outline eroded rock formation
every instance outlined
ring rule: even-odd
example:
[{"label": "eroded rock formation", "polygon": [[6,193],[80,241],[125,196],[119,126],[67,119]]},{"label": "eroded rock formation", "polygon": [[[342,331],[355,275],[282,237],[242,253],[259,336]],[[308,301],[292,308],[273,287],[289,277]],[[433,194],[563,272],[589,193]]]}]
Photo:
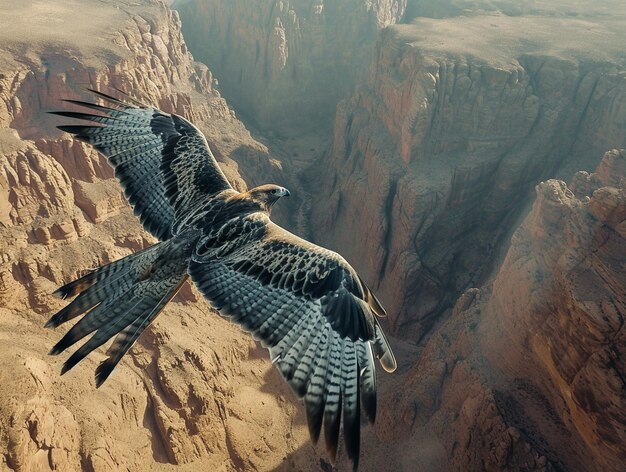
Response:
[{"label": "eroded rock formation", "polygon": [[327,126],[332,119],[337,102],[349,92],[358,78],[365,72],[378,30],[402,19],[407,0],[341,0],[337,1],[311,0],[264,0],[255,2],[223,0],[191,0],[173,4],[181,13],[185,35],[188,41],[195,46],[194,55],[209,66],[220,80],[220,87],[228,99],[263,130],[296,125],[300,127]]},{"label": "eroded rock formation", "polygon": [[395,436],[414,434],[416,444],[425,431],[437,434],[446,453],[440,456],[441,469],[466,470],[619,470],[626,459],[624,431],[626,404],[626,377],[624,320],[626,293],[626,151],[607,152],[595,174],[578,173],[569,189],[563,181],[551,180],[538,184],[534,206],[512,238],[511,246],[493,282],[480,289],[469,289],[458,301],[450,318],[430,338],[396,394],[399,406],[386,421],[396,429]]},{"label": "eroded rock formation", "polygon": [[[626,150],[614,150],[605,155],[596,173],[578,172],[569,189],[563,182],[551,180],[537,186],[538,197],[530,214],[512,239],[511,247],[493,284],[492,294],[484,309],[485,315],[479,331],[483,350],[490,362],[500,370],[509,386],[503,399],[513,406],[512,422],[546,441],[545,451],[555,452],[560,442],[567,440],[571,445],[570,455],[558,458],[570,470],[583,463],[587,470],[617,470],[626,462],[626,356],[626,333],[623,329],[626,309]],[[546,420],[557,416],[553,425],[545,424]],[[535,388],[529,392],[525,381]]]},{"label": "eroded rock formation", "polygon": [[[406,339],[420,340],[467,286],[482,284],[490,274],[532,189],[539,179],[593,169],[606,149],[622,146],[626,141],[626,94],[625,65],[614,42],[607,45],[593,33],[580,32],[578,22],[528,16],[482,15],[439,20],[419,19],[412,24],[392,26],[382,32],[368,76],[355,95],[338,106],[333,143],[318,171],[319,177],[312,186],[319,195],[330,196],[328,204],[313,207],[317,241],[339,250],[371,281],[380,280],[376,287],[390,310],[393,329]],[[532,30],[536,45],[527,49],[520,38]],[[616,22],[601,25],[620,35]],[[586,47],[574,49],[579,39]]]}]

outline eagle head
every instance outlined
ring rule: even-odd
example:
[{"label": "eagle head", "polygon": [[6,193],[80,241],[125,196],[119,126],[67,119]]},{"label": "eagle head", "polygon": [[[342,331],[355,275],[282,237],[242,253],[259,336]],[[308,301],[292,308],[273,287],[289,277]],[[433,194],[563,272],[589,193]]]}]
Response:
[{"label": "eagle head", "polygon": [[269,211],[272,205],[282,197],[286,196],[290,196],[290,191],[283,187],[272,184],[266,184],[254,188],[246,192],[248,198],[253,200]]}]

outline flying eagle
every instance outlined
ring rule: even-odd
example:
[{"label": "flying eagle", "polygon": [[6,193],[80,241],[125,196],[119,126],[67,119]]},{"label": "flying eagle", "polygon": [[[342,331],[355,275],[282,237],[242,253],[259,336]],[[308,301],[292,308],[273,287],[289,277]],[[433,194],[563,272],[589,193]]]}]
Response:
[{"label": "flying eagle", "polygon": [[107,106],[74,100],[66,101],[87,108],[90,112],[61,111],[52,113],[92,123],[58,127],[93,146],[108,158],[127,198],[145,229],[161,241],[157,244],[99,268],[55,291],[56,295],[76,298],[47,322],[46,327],[56,327],[79,316],[84,315],[50,351],[55,356],[92,333],[91,337],[66,360],[61,373],[67,372],[91,352],[115,336],[104,361],[96,369],[96,386],[101,386],[130,347],[189,277],[220,314],[241,326],[268,349],[271,360],[299,398],[304,400],[311,439],[316,444],[323,424],[326,448],[335,462],[342,415],[346,451],[356,470],[359,458],[361,413],[373,424],[376,414],[375,356],[387,372],[396,370],[396,361],[377,319],[386,315],[382,305],[351,266],[340,255],[300,238],[270,221],[271,206],[291,192],[279,185],[263,185],[241,193],[231,186],[218,165],[202,133],[186,119],[128,99],[121,100],[94,90]]}]

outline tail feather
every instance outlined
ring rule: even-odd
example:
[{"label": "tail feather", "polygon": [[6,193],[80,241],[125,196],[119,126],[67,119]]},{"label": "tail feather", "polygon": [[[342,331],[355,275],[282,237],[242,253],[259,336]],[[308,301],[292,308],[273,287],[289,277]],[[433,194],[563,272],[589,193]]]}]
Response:
[{"label": "tail feather", "polygon": [[96,372],[96,385],[100,386],[109,376],[117,364],[143,331],[156,317],[187,279],[187,270],[189,245],[179,244],[173,239],[156,245],[99,268],[83,277],[60,288],[56,293],[64,297],[78,295],[76,299],[52,317],[45,326],[55,327],[73,318],[84,315],[51,350],[50,355],[58,354],[92,333],[92,337],[69,357],[62,368],[62,375],[70,370],[93,351],[114,337],[114,341],[107,352],[109,358],[99,366]]},{"label": "tail feather", "polygon": [[52,293],[59,298],[64,299],[72,297],[89,287],[94,283],[95,279],[95,275],[97,271],[105,268],[107,266],[104,266],[99,269],[91,270],[85,275],[67,284],[60,287]]},{"label": "tail feather", "polygon": [[144,250],[94,270],[82,277],[58,289],[54,294],[64,299],[78,294],[77,298],[68,305],[51,317],[45,325],[46,328],[56,327],[78,316],[95,307],[106,299],[114,299],[120,296],[131,288],[139,272],[144,271],[157,259],[156,246],[151,246],[148,250]]},{"label": "tail feather", "polygon": [[129,255],[123,258],[90,271],[89,273],[61,287],[52,294],[63,299],[77,295],[93,285],[97,282],[109,277],[114,274],[135,267],[138,260],[148,254],[156,252],[158,245],[154,245],[137,252]]},{"label": "tail feather", "polygon": [[167,292],[155,306],[147,313],[143,316],[138,317],[129,325],[124,328],[116,337],[113,343],[107,351],[108,358],[100,364],[96,370],[96,387],[100,387],[109,376],[124,355],[129,350],[146,327],[153,321],[163,308],[179,290],[188,277],[184,277],[177,286]]},{"label": "tail feather", "polygon": [[53,346],[48,355],[57,355],[61,353],[65,350],[96,330],[99,325],[92,322],[95,318],[97,321],[97,314],[103,310],[107,310],[111,303],[116,300],[112,300],[108,303],[99,305],[90,311],[75,325]]},{"label": "tail feather", "polygon": [[59,354],[88,335],[114,321],[120,313],[128,304],[132,302],[135,297],[131,287],[122,293],[112,295],[111,297],[88,312],[76,323],[50,351],[51,356]]},{"label": "tail feather", "polygon": [[112,300],[120,297],[132,287],[132,283],[122,278],[129,275],[132,269],[130,267],[128,270],[112,276],[86,288],[79,296],[68,305],[50,318],[44,327],[56,327],[84,313],[88,310],[93,309],[81,322],[88,318],[93,318],[93,312],[100,303],[107,299]]},{"label": "tail feather", "polygon": [[99,297],[95,297],[93,291],[90,286],[78,297],[65,307],[50,318],[45,325],[46,328],[54,328],[84,313],[95,306],[102,301]]},{"label": "tail feather", "polygon": [[[115,306],[108,316],[101,322],[100,326],[92,337],[70,356],[64,365],[61,373],[64,374],[72,368],[94,350],[99,347],[121,331],[152,307],[150,305],[151,300],[145,300],[133,294],[129,301],[117,300]],[[89,326],[94,326],[93,321]],[[131,305],[129,309],[127,305]]]}]

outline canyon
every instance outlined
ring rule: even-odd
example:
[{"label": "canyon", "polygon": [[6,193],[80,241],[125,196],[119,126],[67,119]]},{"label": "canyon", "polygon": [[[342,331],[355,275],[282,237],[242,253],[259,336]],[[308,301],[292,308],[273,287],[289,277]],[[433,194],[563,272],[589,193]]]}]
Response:
[{"label": "canyon", "polygon": [[417,434],[426,427],[441,437],[451,470],[619,470],[626,457],[624,446],[624,373],[626,366],[623,355],[626,341],[623,326],[626,296],[625,193],[626,150],[606,152],[596,173],[578,172],[570,185],[555,179],[538,184],[532,209],[512,236],[511,244],[494,279],[480,288],[470,288],[459,298],[449,319],[427,340],[417,362],[406,374],[404,384],[396,390],[394,416],[388,419],[390,428],[396,428],[395,436]]},{"label": "canyon", "polygon": [[194,53],[197,59],[211,66],[227,99],[250,121],[260,129],[271,129],[307,127],[327,127],[332,120],[337,102],[349,93],[359,76],[366,72],[378,30],[401,20],[408,0],[340,1],[307,0],[287,1],[266,0],[251,2],[221,0],[199,1],[174,1],[174,7],[180,12],[185,36],[190,43],[198,46]]},{"label": "canyon", "polygon": [[[623,146],[626,141],[626,82],[619,47],[605,47],[601,56],[602,39],[593,28],[580,32],[577,19],[571,25],[558,18],[559,28],[554,28],[552,18],[489,16],[487,31],[484,17],[465,17],[437,20],[424,18],[385,29],[377,45],[369,76],[354,95],[338,106],[332,146],[322,159],[322,172],[312,178],[319,194],[328,196],[328,204],[313,207],[314,227],[323,228],[316,236],[324,244],[337,248],[369,279],[379,280],[377,287],[391,311],[393,330],[410,339],[420,339],[438,322],[464,289],[483,284],[506,248],[513,223],[521,217],[535,183],[550,177],[570,178],[577,170],[593,171],[605,151]],[[535,44],[528,48],[522,40],[531,30]],[[580,39],[587,48],[571,52]]]},{"label": "canyon", "polygon": [[[623,52],[626,10],[618,1],[346,0],[193,0],[172,2],[176,12],[158,1],[66,0],[53,4],[36,0],[29,8],[14,0],[0,7],[8,28],[0,36],[0,447],[0,470],[334,470],[323,452],[309,443],[304,411],[267,360],[264,350],[210,309],[194,289],[188,285],[140,339],[109,382],[96,391],[91,377],[98,358],[60,378],[61,359],[46,354],[59,334],[42,328],[47,317],[63,305],[50,292],[86,269],[108,262],[154,243],[133,216],[104,157],[55,129],[56,120],[42,112],[63,107],[62,98],[88,98],[84,88],[130,91],[138,99],[185,116],[201,128],[230,181],[239,189],[271,181],[287,186],[298,196],[275,212],[275,221],[344,255],[380,297],[390,316],[384,321],[401,368],[393,375],[380,374],[377,425],[363,430],[361,470],[618,470],[626,460],[626,341],[623,328],[626,307],[626,59]],[[23,17],[32,19],[28,34],[19,25]],[[341,457],[336,470],[349,470]]]}]

